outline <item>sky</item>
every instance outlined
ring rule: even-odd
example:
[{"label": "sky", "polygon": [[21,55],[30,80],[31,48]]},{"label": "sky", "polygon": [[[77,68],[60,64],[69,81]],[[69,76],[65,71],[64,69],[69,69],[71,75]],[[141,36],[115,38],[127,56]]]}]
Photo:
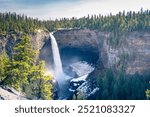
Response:
[{"label": "sky", "polygon": [[65,17],[68,18],[75,17],[79,18],[85,16],[94,14],[98,14],[107,15],[111,13],[113,14],[117,14],[120,11],[124,11],[122,10],[129,11],[138,11],[142,8],[145,10],[149,9],[150,11],[150,0],[0,0],[0,12],[15,12],[18,14],[24,14],[30,17],[37,18],[41,20],[57,19]]}]

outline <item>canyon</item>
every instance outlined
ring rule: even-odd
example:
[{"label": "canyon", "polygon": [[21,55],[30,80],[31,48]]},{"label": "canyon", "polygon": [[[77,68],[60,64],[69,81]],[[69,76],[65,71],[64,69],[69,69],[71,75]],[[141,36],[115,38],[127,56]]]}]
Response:
[{"label": "canyon", "polygon": [[[54,33],[54,35],[58,44],[58,46],[60,50],[60,55],[62,51],[66,49],[66,48],[72,50],[72,49],[81,51],[81,52],[89,54],[86,56],[88,56],[92,59],[93,58],[92,62],[96,65],[96,70],[105,68],[109,68],[114,67],[118,69],[124,64],[125,66],[126,74],[134,74],[137,72],[141,74],[142,74],[149,71],[150,69],[150,32],[133,32],[125,33],[120,36],[120,40],[119,44],[115,47],[109,43],[109,41],[111,33],[109,32],[100,32],[95,30],[81,29],[70,29],[66,30],[59,30]],[[45,49],[49,42],[49,37],[42,39],[40,43],[43,43],[45,39],[45,46],[41,47],[36,44],[36,41],[34,41],[33,45],[36,45],[38,46],[37,49],[44,53],[44,52],[48,50]],[[32,38],[32,40],[38,40],[37,39],[37,38]],[[46,59],[44,61],[48,62]],[[45,58],[47,57],[42,57]]]},{"label": "canyon", "polygon": [[[124,67],[126,75],[133,75],[137,73],[141,74],[145,74],[149,73],[150,67],[150,32],[146,31],[140,32],[135,32],[123,33],[119,36],[120,40],[118,45],[114,46],[110,41],[112,33],[108,32],[101,32],[97,30],[81,29],[62,29],[54,32],[53,34],[56,39],[59,49],[62,62],[62,64],[66,73],[69,72],[71,76],[76,76],[77,74],[73,72],[70,68],[70,65],[79,60],[81,61],[85,61],[90,65],[94,67],[94,68],[93,72],[88,75],[87,78],[87,82],[82,81],[78,82],[81,85],[87,85],[93,84],[92,79],[93,81],[95,80],[90,78],[95,78],[100,74],[103,69],[112,68],[110,69],[118,70]],[[31,43],[34,49],[36,49],[39,53],[38,59],[43,60],[46,62],[46,67],[51,70],[53,69],[53,61],[50,37],[49,36],[49,32],[41,30],[38,30],[35,35],[30,35],[31,39]],[[4,48],[8,54],[9,55],[11,55],[12,49],[14,44],[16,43],[17,39],[12,39],[12,38],[8,36],[9,37],[1,37],[0,48],[0,53]],[[92,86],[91,93],[97,90],[96,86]],[[71,81],[75,82],[75,80]]]}]

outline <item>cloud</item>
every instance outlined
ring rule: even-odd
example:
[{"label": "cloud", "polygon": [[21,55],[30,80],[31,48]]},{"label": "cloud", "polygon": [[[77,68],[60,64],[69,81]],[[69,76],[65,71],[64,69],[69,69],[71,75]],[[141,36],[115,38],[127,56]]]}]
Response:
[{"label": "cloud", "polygon": [[[140,10],[141,8],[146,9],[148,9],[150,4],[150,1],[148,0],[105,0],[0,0],[0,11],[3,12],[8,11],[20,13],[36,18],[37,17],[40,19],[52,19],[66,17],[81,17],[86,16],[89,14],[101,14],[106,15],[110,13],[115,14],[119,12],[124,10],[129,11],[129,10],[136,11]],[[22,1],[20,2],[15,2],[17,1]],[[3,2],[3,6],[2,4]]]},{"label": "cloud", "polygon": [[[101,14],[106,15],[111,13],[114,14],[119,13],[117,12],[125,10],[128,11],[132,10],[133,11],[137,11],[141,9],[141,8],[148,9],[149,7],[150,1],[148,0],[115,0],[81,0],[75,3],[61,4],[57,4],[53,6],[49,5],[46,6],[45,11],[47,11],[50,13],[46,13],[53,18],[58,17],[58,18],[65,17],[71,17],[75,16],[76,17],[80,17],[87,16],[89,14]],[[50,10],[49,7],[52,7]]]}]

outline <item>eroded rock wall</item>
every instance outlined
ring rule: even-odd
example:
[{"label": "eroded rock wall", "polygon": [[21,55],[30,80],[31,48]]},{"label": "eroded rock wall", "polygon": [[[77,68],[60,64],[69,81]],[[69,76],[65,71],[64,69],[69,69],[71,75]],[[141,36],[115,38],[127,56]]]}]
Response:
[{"label": "eroded rock wall", "polygon": [[[101,54],[101,59],[103,64],[105,68],[115,67],[119,69],[121,67],[118,67],[124,65],[125,69],[127,74],[134,74],[137,72],[143,74],[141,73],[148,72],[150,69],[150,32],[133,32],[126,34],[122,34],[120,37],[120,44],[116,47],[111,46],[111,44],[108,44],[108,37],[102,39],[104,40],[102,46],[100,50]],[[100,38],[99,39],[100,41]]]},{"label": "eroded rock wall", "polygon": [[[38,30],[36,33],[31,35],[31,34],[29,35],[31,39],[31,43],[33,48],[39,52],[40,52],[40,51],[44,45],[47,41],[48,39],[49,41],[49,33],[43,30]],[[16,44],[17,40],[21,38],[21,35],[16,34],[14,38],[12,38],[11,34],[6,35],[8,36],[1,36],[0,39],[0,53],[4,50],[6,50],[7,53],[10,54],[12,53],[14,45]]]},{"label": "eroded rock wall", "polygon": [[148,72],[150,69],[150,32],[132,32],[123,34],[118,38],[120,38],[120,42],[115,48],[109,41],[111,33],[105,32],[101,32],[93,30],[89,30],[85,29],[83,30],[77,29],[75,30],[61,30],[54,33],[55,36],[57,41],[60,48],[70,47],[71,48],[79,48],[84,51],[89,52],[87,51],[92,51],[98,54],[99,54],[99,59],[97,62],[97,68],[113,68],[120,69],[121,66],[124,66],[127,74],[134,74],[137,72],[143,74],[141,73]]},{"label": "eroded rock wall", "polygon": [[62,48],[68,48],[66,47],[73,48],[78,48],[82,50],[83,51],[87,51],[85,52],[92,51],[96,53],[100,53],[99,52],[98,46],[97,39],[98,38],[96,32],[91,30],[82,30],[76,29],[72,29],[70,30],[60,30],[55,32],[54,35],[57,41],[59,47]]},{"label": "eroded rock wall", "polygon": [[[56,38],[60,50],[64,48],[76,48],[86,52],[92,52],[98,55],[100,57],[97,61],[96,67],[102,69],[102,68],[106,68],[115,67],[116,69],[120,69],[120,66],[124,65],[126,69],[126,73],[129,74],[135,74],[136,72],[141,73],[148,72],[150,69],[150,32],[132,32],[124,34],[121,34],[120,39],[121,40],[119,45],[115,47],[112,46],[111,43],[108,43],[109,38],[111,33],[105,32],[101,32],[93,30],[83,29],[69,29],[67,30],[59,30],[54,33],[54,35]],[[32,43],[34,49],[38,50],[41,55],[41,58],[46,60],[52,59],[51,47],[50,42],[49,33],[44,31],[39,31],[34,35],[30,35],[31,37],[31,45]],[[13,39],[9,36],[7,37],[1,37],[0,40],[0,53],[4,48],[8,53],[12,53],[12,48],[15,43],[17,39]],[[46,58],[47,54],[48,55],[47,59]]]}]

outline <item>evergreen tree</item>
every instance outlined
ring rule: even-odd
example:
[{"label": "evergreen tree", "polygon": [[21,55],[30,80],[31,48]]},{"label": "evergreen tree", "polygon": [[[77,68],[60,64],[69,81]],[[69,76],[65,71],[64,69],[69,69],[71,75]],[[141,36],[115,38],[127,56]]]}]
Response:
[{"label": "evergreen tree", "polygon": [[52,89],[52,85],[50,85],[52,78],[50,75],[45,75],[47,76],[43,76],[41,80],[41,86],[40,84],[41,90],[41,97],[42,99],[51,100],[52,99],[52,95],[51,91]]},{"label": "evergreen tree", "polygon": [[[38,62],[36,60],[37,52],[34,50],[33,50],[31,45],[29,36],[25,34],[15,46],[14,48],[14,52],[6,68],[6,77],[4,83],[6,85],[12,86],[13,87],[18,90],[26,93],[28,97],[36,97],[39,99],[51,99],[51,90],[52,86],[50,82],[52,78],[49,76],[45,76],[44,73],[45,73],[44,66],[45,66],[44,62],[39,62],[39,65]],[[30,89],[30,93],[29,91]],[[29,94],[31,95],[28,95]]]},{"label": "evergreen tree", "polygon": [[146,91],[146,95],[147,99],[150,99],[150,90],[147,89]]},{"label": "evergreen tree", "polygon": [[0,82],[4,80],[6,76],[6,72],[5,74],[6,70],[6,67],[9,61],[9,57],[7,55],[5,51],[3,51],[0,56]]},{"label": "evergreen tree", "polygon": [[19,90],[21,90],[21,87],[26,84],[28,84],[28,76],[32,70],[32,69],[36,63],[35,64],[36,53],[33,49],[32,51],[32,47],[30,43],[30,39],[28,35],[24,35],[23,38],[21,38],[19,43],[15,45],[14,50],[14,54],[13,52],[12,58],[8,66],[7,67],[7,83],[5,84],[8,84]]}]

